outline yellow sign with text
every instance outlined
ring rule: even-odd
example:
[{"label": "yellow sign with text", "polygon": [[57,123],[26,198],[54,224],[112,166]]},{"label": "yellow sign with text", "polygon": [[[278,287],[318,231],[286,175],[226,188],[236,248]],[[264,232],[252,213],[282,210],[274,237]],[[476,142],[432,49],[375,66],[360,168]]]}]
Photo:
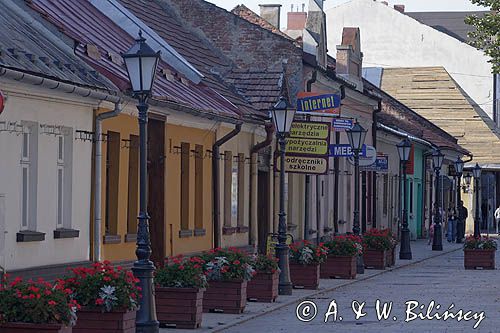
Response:
[{"label": "yellow sign with text", "polygon": [[288,138],[286,144],[286,154],[299,154],[316,155],[323,156],[328,154],[329,146],[327,140],[317,139]]},{"label": "yellow sign with text", "polygon": [[[317,157],[295,156],[285,156],[285,172],[290,173],[315,174],[326,174],[328,171],[328,157]],[[280,158],[277,161],[276,167],[279,172],[281,169]]]},{"label": "yellow sign with text", "polygon": [[330,127],[328,123],[312,122],[293,122],[291,128],[290,133],[290,137],[295,138],[320,139],[329,139]]}]

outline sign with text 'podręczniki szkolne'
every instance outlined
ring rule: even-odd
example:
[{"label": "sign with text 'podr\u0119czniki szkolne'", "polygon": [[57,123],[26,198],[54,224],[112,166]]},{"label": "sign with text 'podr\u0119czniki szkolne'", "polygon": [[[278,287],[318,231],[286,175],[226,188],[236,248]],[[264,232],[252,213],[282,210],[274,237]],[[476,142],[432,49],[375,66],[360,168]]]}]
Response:
[{"label": "sign with text 'podr\u0119czniki szkolne'", "polygon": [[340,116],[341,96],[337,94],[320,94],[312,92],[300,92],[297,96],[297,112],[302,113],[308,113],[312,115],[335,116]]},{"label": "sign with text 'podr\u0119czniki szkolne'", "polygon": [[[297,156],[285,156],[285,172],[290,173],[313,174],[326,174],[328,171],[328,157],[319,157]],[[276,163],[277,171],[281,171],[280,159],[278,158]]]}]

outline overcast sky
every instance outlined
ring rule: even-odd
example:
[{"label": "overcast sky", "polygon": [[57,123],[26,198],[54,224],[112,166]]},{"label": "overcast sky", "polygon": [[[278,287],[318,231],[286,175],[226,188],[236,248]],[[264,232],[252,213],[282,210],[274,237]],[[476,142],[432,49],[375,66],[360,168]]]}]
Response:
[{"label": "overcast sky", "polygon": [[[406,7],[406,11],[463,11],[484,10],[484,8],[473,5],[470,0],[388,0],[389,5],[400,4],[404,4]],[[228,10],[230,10],[239,4],[243,4],[245,5],[257,13],[259,13],[259,4],[282,4],[282,22],[286,22],[285,16],[287,11],[290,11],[292,3],[296,8],[303,3],[308,4],[310,0],[206,0],[213,3]],[[348,0],[325,0],[325,9],[328,9],[338,5],[350,1]]]}]

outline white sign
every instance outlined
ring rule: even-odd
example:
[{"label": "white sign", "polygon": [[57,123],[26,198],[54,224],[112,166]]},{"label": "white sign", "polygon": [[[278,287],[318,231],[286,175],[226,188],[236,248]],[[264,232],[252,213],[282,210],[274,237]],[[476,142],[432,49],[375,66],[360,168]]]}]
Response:
[{"label": "white sign", "polygon": [[[359,159],[359,166],[363,167],[370,166],[376,162],[377,158],[377,153],[376,149],[372,146],[367,145],[366,148],[366,156],[360,156]],[[348,161],[353,165],[354,165],[354,157],[350,156],[352,157],[348,157]]]}]

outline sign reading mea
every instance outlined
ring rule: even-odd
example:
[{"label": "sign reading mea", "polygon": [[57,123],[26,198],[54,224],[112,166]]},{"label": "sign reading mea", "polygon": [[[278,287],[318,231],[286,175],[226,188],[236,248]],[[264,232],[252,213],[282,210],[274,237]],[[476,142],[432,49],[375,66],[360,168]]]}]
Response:
[{"label": "sign reading mea", "polygon": [[[335,145],[337,144],[334,144],[330,145],[330,156],[337,157],[349,157],[354,155],[354,154],[350,145],[348,144],[343,144]],[[362,157],[366,157],[366,145],[363,145],[362,152],[361,150],[360,156]]]}]

